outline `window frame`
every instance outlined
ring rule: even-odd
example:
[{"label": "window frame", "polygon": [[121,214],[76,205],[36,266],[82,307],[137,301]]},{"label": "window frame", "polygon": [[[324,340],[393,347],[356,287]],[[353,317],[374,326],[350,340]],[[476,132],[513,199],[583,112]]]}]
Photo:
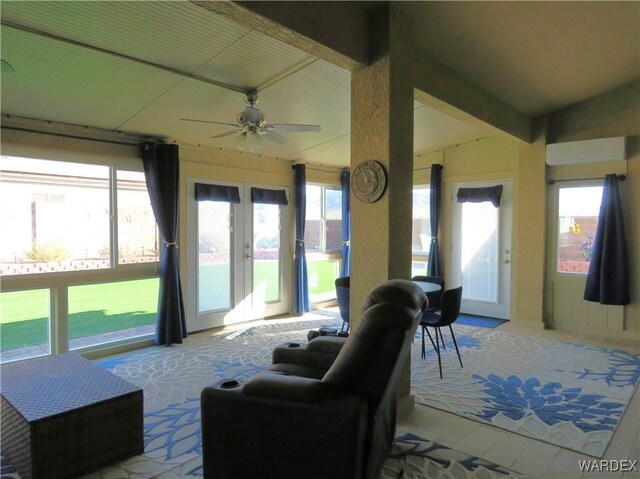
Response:
[{"label": "window frame", "polygon": [[[412,263],[428,263],[429,251],[421,252],[414,252],[412,247]],[[424,183],[414,184],[412,188],[412,196],[414,191],[417,189],[424,189],[428,190],[430,196],[430,184]],[[413,227],[413,212],[412,210],[412,229]]]},{"label": "window frame", "polygon": [[[49,290],[50,306],[49,324],[50,332],[49,343],[51,356],[70,351],[68,328],[69,305],[68,298],[68,287],[118,282],[159,277],[159,267],[162,257],[162,241],[159,234],[158,261],[145,263],[118,264],[118,208],[117,170],[145,173],[141,159],[127,157],[112,157],[95,153],[82,154],[43,150],[4,148],[2,156],[91,165],[105,166],[109,168],[109,219],[110,267],[102,269],[91,269],[75,271],[62,271],[0,276],[2,283],[1,292],[10,292],[41,289]],[[114,348],[122,345],[141,342],[151,343],[152,333],[146,335],[74,349],[75,352],[82,353]]]},{"label": "window frame", "polygon": [[333,250],[327,250],[326,225],[326,190],[336,191],[342,193],[341,188],[338,186],[313,182],[307,182],[307,186],[320,187],[320,230],[323,234],[320,234],[320,247],[319,251],[313,251],[309,253],[322,254],[327,255],[327,259],[335,255],[341,255],[341,248]]},{"label": "window frame", "polygon": [[[603,187],[602,180],[593,179],[573,180],[568,184],[564,184],[559,181],[554,185],[555,189],[554,197],[555,203],[553,215],[553,244],[552,267],[552,274],[562,277],[586,278],[587,273],[578,271],[563,271],[559,270],[560,258],[559,254],[560,250],[560,189]],[[596,226],[597,229],[597,221]]]}]

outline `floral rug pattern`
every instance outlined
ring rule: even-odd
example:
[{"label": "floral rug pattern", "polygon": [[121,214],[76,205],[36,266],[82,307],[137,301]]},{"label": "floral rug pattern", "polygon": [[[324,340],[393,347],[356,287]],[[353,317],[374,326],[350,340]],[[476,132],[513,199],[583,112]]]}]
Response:
[{"label": "floral rug pattern", "polygon": [[446,349],[443,353],[443,380],[439,376],[437,360],[432,350],[428,352],[427,359],[423,360],[414,346],[412,353],[412,389],[417,402],[553,444],[597,457],[602,456],[628,404],[640,377],[640,355],[622,351],[529,336],[525,337],[490,329],[475,328],[456,324],[454,328],[464,367],[460,367],[453,343],[449,335],[444,331]]}]

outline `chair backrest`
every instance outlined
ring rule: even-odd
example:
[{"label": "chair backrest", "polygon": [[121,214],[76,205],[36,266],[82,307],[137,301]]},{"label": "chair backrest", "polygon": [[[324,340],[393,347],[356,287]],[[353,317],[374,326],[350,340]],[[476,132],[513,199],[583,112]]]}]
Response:
[{"label": "chair backrest", "polygon": [[426,293],[428,300],[428,309],[434,311],[441,310],[441,295],[444,290],[444,286],[445,282],[443,278],[435,276],[422,276],[418,275],[411,278],[413,282],[414,281],[427,282],[439,285],[441,287],[441,291],[432,293]]},{"label": "chair backrest", "polygon": [[440,326],[446,326],[453,323],[457,319],[460,312],[462,293],[462,286],[445,291],[443,292],[441,299],[441,317]]},{"label": "chair backrest", "polygon": [[373,290],[364,301],[362,314],[356,331],[350,335],[330,369],[326,373],[322,381],[329,389],[356,394],[367,399],[368,405],[367,458],[367,477],[376,477],[386,457],[390,451],[395,431],[396,397],[400,373],[409,352],[410,346],[426,303],[424,293],[417,285],[407,280],[389,280]]},{"label": "chair backrest", "polygon": [[349,323],[350,292],[350,276],[344,277],[338,277],[335,281],[336,293],[340,315],[344,322]]}]

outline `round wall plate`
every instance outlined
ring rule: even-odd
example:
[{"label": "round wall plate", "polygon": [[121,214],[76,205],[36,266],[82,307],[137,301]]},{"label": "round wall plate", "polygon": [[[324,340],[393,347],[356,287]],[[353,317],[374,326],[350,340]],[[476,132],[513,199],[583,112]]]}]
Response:
[{"label": "round wall plate", "polygon": [[369,203],[375,202],[383,195],[386,185],[386,174],[382,165],[376,161],[366,161],[358,165],[353,172],[351,179],[351,189],[357,199],[364,202]]}]

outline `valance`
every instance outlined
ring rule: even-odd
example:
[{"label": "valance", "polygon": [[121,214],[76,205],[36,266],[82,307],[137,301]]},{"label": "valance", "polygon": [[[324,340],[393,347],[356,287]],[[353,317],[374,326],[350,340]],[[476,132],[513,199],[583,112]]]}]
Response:
[{"label": "valance", "polygon": [[285,190],[279,190],[265,189],[253,187],[251,189],[251,199],[252,203],[267,204],[275,204],[285,206],[289,204],[287,199]]},{"label": "valance", "polygon": [[502,184],[497,186],[473,188],[460,188],[457,193],[457,203],[465,203],[469,202],[474,203],[479,203],[488,201],[492,203],[495,207],[499,207],[503,188]]},{"label": "valance", "polygon": [[195,197],[197,201],[210,201],[227,202],[237,204],[241,203],[240,199],[238,187],[230,186],[207,184],[197,183],[195,185]]}]

